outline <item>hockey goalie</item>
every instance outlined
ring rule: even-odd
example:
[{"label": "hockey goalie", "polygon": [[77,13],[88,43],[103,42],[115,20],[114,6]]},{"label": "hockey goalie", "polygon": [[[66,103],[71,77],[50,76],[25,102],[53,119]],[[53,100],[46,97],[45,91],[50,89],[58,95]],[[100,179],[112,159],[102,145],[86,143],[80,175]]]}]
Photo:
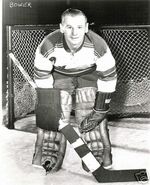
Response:
[{"label": "hockey goalie", "polygon": [[[38,99],[36,110],[36,123],[38,128],[37,137],[35,145],[35,150],[32,163],[37,166],[42,166],[48,171],[57,171],[61,168],[65,154],[66,146],[66,140],[63,134],[59,130],[59,119],[61,118],[63,122],[70,123],[70,115],[73,107],[75,107],[75,119],[83,140],[87,145],[94,156],[103,167],[107,169],[111,168],[112,164],[112,160],[111,145],[109,137],[107,115],[108,112],[112,94],[115,90],[117,78],[115,65],[115,61],[108,46],[102,37],[88,29],[88,24],[86,16],[82,11],[75,9],[68,9],[62,14],[60,26],[61,28],[46,36],[42,42],[37,48],[35,58],[35,80]],[[84,170],[88,171],[87,167],[83,162],[82,164]]]}]

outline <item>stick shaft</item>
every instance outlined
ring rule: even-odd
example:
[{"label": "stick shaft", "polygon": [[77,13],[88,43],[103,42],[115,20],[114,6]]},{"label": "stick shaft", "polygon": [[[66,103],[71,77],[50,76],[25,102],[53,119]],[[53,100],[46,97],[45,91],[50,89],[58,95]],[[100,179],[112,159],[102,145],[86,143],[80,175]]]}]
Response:
[{"label": "stick shaft", "polygon": [[9,57],[11,58],[13,62],[18,68],[24,77],[30,84],[33,88],[37,88],[36,84],[35,84],[29,75],[24,69],[21,65],[20,63],[16,58],[13,53],[9,53]]},{"label": "stick shaft", "polygon": [[118,170],[107,170],[102,167],[93,155],[90,150],[84,142],[80,137],[75,131],[73,127],[69,124],[64,124],[63,126],[63,122],[59,122],[60,125],[59,130],[63,133],[66,138],[70,143],[81,159],[86,165],[98,182],[104,183],[115,182],[126,182],[141,181],[143,182],[148,181],[148,177],[147,174],[146,169],[136,169]]}]

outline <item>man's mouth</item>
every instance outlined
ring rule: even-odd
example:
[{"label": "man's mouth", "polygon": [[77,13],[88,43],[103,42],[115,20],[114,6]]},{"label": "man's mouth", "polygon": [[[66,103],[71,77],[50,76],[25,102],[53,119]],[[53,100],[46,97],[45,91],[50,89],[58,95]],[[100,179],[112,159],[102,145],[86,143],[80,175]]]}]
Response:
[{"label": "man's mouth", "polygon": [[73,40],[78,39],[80,38],[78,37],[71,37]]}]

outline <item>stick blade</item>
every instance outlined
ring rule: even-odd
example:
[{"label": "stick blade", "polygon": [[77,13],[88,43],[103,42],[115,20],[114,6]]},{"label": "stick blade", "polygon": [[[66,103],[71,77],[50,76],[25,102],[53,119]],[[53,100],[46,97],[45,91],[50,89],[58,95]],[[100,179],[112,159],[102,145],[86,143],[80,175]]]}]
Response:
[{"label": "stick blade", "polygon": [[102,167],[99,168],[93,172],[92,173],[95,177],[98,182],[102,182],[103,183],[108,182],[106,183],[113,182],[131,182],[136,181],[140,182],[141,181],[143,182],[148,181],[148,178],[147,174],[146,169],[136,169],[120,170],[107,170]]}]

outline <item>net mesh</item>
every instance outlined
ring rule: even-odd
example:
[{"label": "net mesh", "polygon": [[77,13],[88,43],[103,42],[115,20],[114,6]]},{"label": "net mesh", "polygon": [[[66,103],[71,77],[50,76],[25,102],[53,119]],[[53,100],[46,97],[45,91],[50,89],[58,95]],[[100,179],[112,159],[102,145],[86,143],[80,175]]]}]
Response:
[{"label": "net mesh", "polygon": [[116,61],[116,64],[118,79],[116,91],[113,95],[111,105],[111,114],[117,114],[121,117],[124,117],[137,114],[144,114],[149,113],[150,107],[150,59],[149,55],[150,50],[149,37],[148,30],[143,28],[119,29],[116,28],[114,29],[107,28],[100,30],[100,35],[105,39],[109,46]]},{"label": "net mesh", "polygon": [[[34,72],[34,64],[35,52],[37,47],[41,42],[46,35],[51,32],[55,30],[51,26],[48,30],[44,28],[40,28],[40,30],[37,26],[35,29],[31,28],[25,28],[27,27],[23,28],[20,28],[12,30],[11,36],[12,40],[12,51],[15,56],[18,60],[27,73],[28,73],[32,80],[33,80]],[[26,116],[29,113],[35,110],[36,100],[36,94],[35,90],[26,80],[20,71],[17,66],[13,65],[13,69],[14,93],[14,110],[15,118],[18,118]]]},{"label": "net mesh", "polygon": [[[44,30],[12,30],[12,51],[22,66],[27,72],[32,79],[33,79],[33,75],[34,71],[33,69],[34,63],[34,57],[36,49],[38,45],[42,40],[44,38],[45,34]],[[19,71],[17,67],[14,67],[14,79],[20,82],[24,82],[25,80],[22,76],[20,71]]]},{"label": "net mesh", "polygon": [[143,80],[145,78],[150,78],[150,70],[149,59],[150,61],[149,54],[150,48],[149,44],[148,33],[147,29],[123,30],[115,30],[113,29],[107,30],[108,29],[100,31],[101,34],[108,44],[112,52],[112,53],[116,60],[116,64],[118,77],[118,80],[125,83],[125,82],[132,81],[139,82]]},{"label": "net mesh", "polygon": [[[113,95],[111,103],[110,115],[117,114],[121,117],[132,115],[136,113],[141,114],[149,113],[150,109],[150,65],[149,63],[150,59],[149,54],[150,48],[148,34],[148,30],[143,28],[121,29],[102,28],[98,33],[105,39],[109,46],[116,61],[116,65],[118,77],[118,79],[116,91]],[[34,68],[34,58],[36,49],[39,44],[47,34],[55,30],[57,26],[50,26],[45,28],[44,25],[42,29],[41,26],[39,30],[38,26],[34,29],[30,27],[28,28],[24,27],[12,29],[11,33],[12,41],[12,51],[23,67],[28,73],[33,80]],[[14,94],[14,112],[16,118],[25,116],[30,112],[34,111],[36,103],[36,95],[35,91],[24,78],[19,69],[15,66],[13,66]]]}]

